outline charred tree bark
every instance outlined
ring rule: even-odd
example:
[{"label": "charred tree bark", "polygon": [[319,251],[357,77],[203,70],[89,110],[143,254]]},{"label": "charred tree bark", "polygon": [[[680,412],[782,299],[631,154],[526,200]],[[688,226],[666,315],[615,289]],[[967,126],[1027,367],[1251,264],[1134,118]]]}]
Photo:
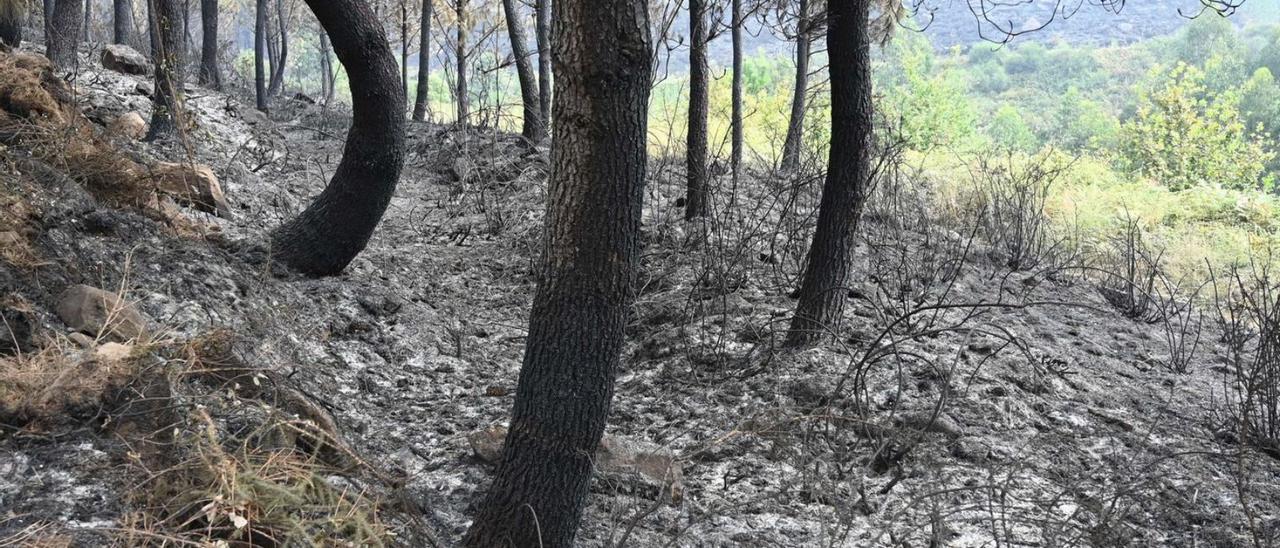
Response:
[{"label": "charred tree bark", "polygon": [[801,152],[803,145],[804,120],[807,108],[806,108],[811,37],[810,32],[810,21],[808,11],[808,0],[799,0],[796,41],[796,73],[790,115],[781,162],[781,169],[790,172],[799,168]]},{"label": "charred tree bark", "polygon": [[429,87],[431,42],[430,35],[431,23],[434,7],[434,0],[423,0],[421,15],[417,86],[413,116],[414,121],[425,121],[429,114],[430,107],[429,103],[430,91]]},{"label": "charred tree bark", "polygon": [[408,65],[409,51],[409,24],[407,0],[400,0],[400,38],[401,46],[400,69],[402,93],[407,96],[408,92],[408,79],[409,69]]},{"label": "charred tree bark", "polygon": [[21,1],[10,1],[8,2],[0,2],[0,44],[15,48],[21,45],[24,20],[26,16],[26,4]]},{"label": "charred tree bark", "polygon": [[255,76],[255,92],[257,109],[263,112],[269,112],[266,66],[267,46],[267,9],[266,0],[256,0],[255,17],[255,41],[254,54]]},{"label": "charred tree bark", "polygon": [[744,143],[743,132],[743,74],[742,13],[741,0],[732,0],[731,5],[732,16],[731,23],[732,55],[733,72],[731,86],[731,154],[730,163],[735,192],[742,160]]},{"label": "charred tree bark", "polygon": [[271,77],[268,94],[272,96],[277,96],[283,92],[288,56],[288,32],[287,28],[288,22],[284,7],[283,0],[276,0],[276,6],[279,42],[277,51],[278,55],[273,61]]},{"label": "charred tree bark", "polygon": [[114,0],[113,5],[113,42],[116,44],[122,44],[136,47],[137,41],[135,35],[134,24],[133,7],[132,0]]},{"label": "charred tree bark", "polygon": [[56,5],[55,0],[43,0],[43,10],[42,10],[44,21],[43,29],[44,31],[43,35],[46,42],[46,48],[53,32],[53,23],[54,13],[56,9]]},{"label": "charred tree bark", "polygon": [[522,135],[530,141],[536,143],[542,141],[546,136],[546,127],[540,114],[538,83],[532,65],[527,45],[527,40],[521,18],[514,0],[503,0],[504,12],[522,98],[523,116]]},{"label": "charred tree bark", "polygon": [[535,18],[536,22],[535,37],[538,54],[538,66],[539,112],[545,131],[549,132],[552,121],[552,64],[550,46],[552,0],[535,0]]},{"label": "charred tree bark", "polygon": [[686,173],[687,177],[685,207],[685,220],[691,220],[706,216],[708,212],[708,174],[707,170],[709,94],[707,48],[708,33],[706,0],[689,0],[690,29],[690,75],[686,148]]},{"label": "charred tree bark", "polygon": [[646,122],[651,73],[651,43],[645,0],[556,0],[553,47],[558,90],[553,102],[554,125],[544,250],[509,432],[495,477],[463,544],[474,547],[519,546],[567,547],[572,545],[591,479],[593,455],[600,442],[612,398],[639,247],[638,238],[646,168]]},{"label": "charred tree bark", "polygon": [[92,0],[84,0],[82,32],[81,40],[87,43],[91,42],[91,32],[93,17],[93,4]]},{"label": "charred tree bark", "polygon": [[57,68],[65,70],[73,68],[77,63],[77,52],[81,35],[82,14],[83,4],[80,0],[63,0],[55,3],[49,33],[46,37],[46,55]]},{"label": "charred tree bark", "polygon": [[468,0],[455,0],[455,11],[457,23],[455,48],[456,66],[456,123],[460,126],[466,126],[469,118],[469,104],[467,74],[468,61],[467,40],[468,30],[465,23]]},{"label": "charred tree bark", "polygon": [[815,340],[831,329],[837,328],[847,293],[847,279],[858,221],[866,198],[866,182],[869,171],[869,149],[872,132],[872,111],[868,24],[869,0],[828,3],[827,36],[831,93],[831,147],[816,228],[799,292],[799,303],[788,334],[788,344],[800,344]]},{"label": "charred tree bark", "polygon": [[396,61],[383,27],[365,0],[306,0],[330,38],[339,60],[347,71],[352,95],[352,124],[348,133],[343,156],[328,185],[312,204],[297,217],[275,230],[271,236],[274,258],[293,269],[312,276],[334,275],[342,271],[365,247],[390,202],[402,169],[405,154],[406,98],[399,87]]},{"label": "charred tree bark", "polygon": [[220,90],[222,86],[218,55],[219,16],[218,11],[218,0],[201,0],[202,40],[201,62],[199,77],[200,83],[214,90]]},{"label": "charred tree bark", "polygon": [[152,140],[170,137],[177,133],[183,117],[183,85],[185,74],[182,28],[182,5],[179,0],[149,0],[153,25],[153,55],[155,63],[155,90],[153,100],[153,111],[147,139]]}]

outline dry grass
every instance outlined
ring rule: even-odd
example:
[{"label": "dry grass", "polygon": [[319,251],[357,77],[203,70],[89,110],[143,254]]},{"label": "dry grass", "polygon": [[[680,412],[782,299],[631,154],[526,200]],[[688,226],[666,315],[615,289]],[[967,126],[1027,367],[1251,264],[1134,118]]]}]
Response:
[{"label": "dry grass", "polygon": [[0,358],[0,422],[20,424],[49,424],[68,417],[94,416],[115,392],[127,385],[140,370],[134,353],[123,359],[115,359],[103,353],[90,352],[80,349],[74,342],[60,336],[38,352]]},{"label": "dry grass", "polygon": [[56,528],[51,524],[44,522],[36,522],[7,536],[0,537],[0,548],[70,548],[73,544],[72,538],[53,530]]}]

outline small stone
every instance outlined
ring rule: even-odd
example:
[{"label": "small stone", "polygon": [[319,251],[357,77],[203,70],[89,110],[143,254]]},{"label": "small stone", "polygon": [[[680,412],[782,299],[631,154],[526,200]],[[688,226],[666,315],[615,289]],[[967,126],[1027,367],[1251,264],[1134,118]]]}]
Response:
[{"label": "small stone", "polygon": [[130,344],[123,344],[115,342],[107,342],[100,346],[94,350],[94,358],[102,362],[121,362],[127,360],[132,354],[135,347]]},{"label": "small stone", "polygon": [[510,392],[506,387],[495,385],[486,387],[485,395],[491,397],[503,397],[507,396]]},{"label": "small stone", "polygon": [[73,332],[67,335],[68,339],[82,348],[87,349],[94,346],[94,339],[80,332]]},{"label": "small stone", "polygon": [[108,131],[115,135],[132,140],[139,140],[146,136],[147,128],[147,123],[138,112],[129,112],[119,116],[112,120],[108,126]]},{"label": "small stone", "polygon": [[72,329],[90,335],[104,334],[118,340],[131,340],[143,337],[146,332],[148,321],[134,306],[124,301],[117,294],[87,285],[79,284],[67,288],[59,298],[56,310],[59,317]]},{"label": "small stone", "polygon": [[209,167],[197,164],[181,164],[161,162],[151,169],[149,177],[159,191],[173,197],[175,201],[224,218],[229,217],[231,211],[217,177]]},{"label": "small stone", "polygon": [[106,69],[125,74],[138,75],[149,75],[153,68],[144,55],[128,46],[119,44],[109,44],[104,47],[101,56],[102,66]]},{"label": "small stone", "polygon": [[926,432],[940,433],[952,438],[957,438],[963,435],[963,428],[953,419],[944,413],[936,416],[929,412],[901,414],[894,419],[900,426]]}]

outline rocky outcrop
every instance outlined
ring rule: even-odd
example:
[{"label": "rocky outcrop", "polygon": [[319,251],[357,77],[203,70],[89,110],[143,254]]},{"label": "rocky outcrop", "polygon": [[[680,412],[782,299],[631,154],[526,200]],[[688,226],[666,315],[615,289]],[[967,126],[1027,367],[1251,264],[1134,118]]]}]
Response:
[{"label": "rocky outcrop", "polygon": [[128,46],[117,44],[109,44],[104,47],[101,56],[101,63],[104,68],[117,72],[134,75],[149,75],[153,68],[144,55]]}]

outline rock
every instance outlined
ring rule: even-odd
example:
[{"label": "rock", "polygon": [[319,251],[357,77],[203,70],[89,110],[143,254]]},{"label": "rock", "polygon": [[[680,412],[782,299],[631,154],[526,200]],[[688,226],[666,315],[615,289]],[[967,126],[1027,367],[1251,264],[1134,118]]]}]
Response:
[{"label": "rock", "polygon": [[[672,503],[678,503],[683,497],[683,469],[674,452],[654,443],[605,434],[595,455],[595,472],[613,479],[624,479],[637,477],[647,484],[668,490]],[[507,428],[499,426],[469,434],[468,440],[476,456],[486,462],[493,464],[499,462]]]},{"label": "rock", "polygon": [[73,342],[82,348],[87,349],[94,346],[94,339],[80,332],[74,332],[67,335],[68,340]]},{"label": "rock", "polygon": [[119,116],[112,120],[108,126],[108,131],[113,134],[119,136],[132,140],[139,140],[146,136],[147,128],[147,123],[138,112],[129,112]]},{"label": "rock", "polygon": [[231,211],[217,177],[209,167],[197,164],[182,164],[162,162],[152,168],[149,177],[157,190],[172,197],[176,202],[225,218],[230,216]]},{"label": "rock", "polygon": [[34,328],[30,314],[25,311],[6,306],[0,308],[0,356],[8,356],[32,351],[34,347],[33,334]]},{"label": "rock", "polygon": [[95,336],[101,333],[117,340],[131,340],[143,337],[147,330],[148,319],[133,306],[122,299],[117,294],[87,285],[79,284],[68,288],[59,297],[56,311],[59,317],[71,328],[84,333]]},{"label": "rock", "polygon": [[152,96],[154,92],[154,84],[148,81],[141,81],[136,84],[134,89],[135,93],[148,97]]},{"label": "rock", "polygon": [[929,411],[899,415],[894,420],[900,426],[926,432],[940,433],[951,438],[957,438],[963,436],[963,428],[953,419],[945,414],[938,414],[935,418]]},{"label": "rock", "polygon": [[125,74],[138,75],[149,75],[153,68],[144,55],[128,46],[117,44],[109,44],[104,47],[101,56],[102,66],[107,69]]},{"label": "rock", "polygon": [[132,354],[134,349],[134,345],[114,342],[107,342],[95,349],[93,354],[94,358],[102,362],[121,362],[127,360]]}]

